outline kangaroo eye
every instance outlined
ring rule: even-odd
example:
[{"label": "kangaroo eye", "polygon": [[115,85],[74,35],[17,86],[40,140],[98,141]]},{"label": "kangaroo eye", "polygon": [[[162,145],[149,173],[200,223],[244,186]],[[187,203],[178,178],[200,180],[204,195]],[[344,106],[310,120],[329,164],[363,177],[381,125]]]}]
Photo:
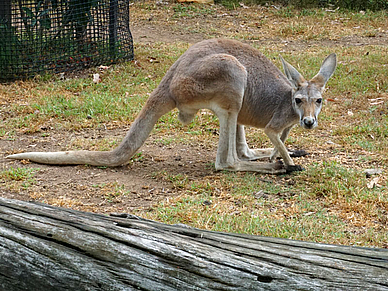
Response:
[{"label": "kangaroo eye", "polygon": [[315,101],[319,104],[323,103],[322,102],[322,98],[320,98]]},{"label": "kangaroo eye", "polygon": [[297,104],[299,104],[303,101],[299,98],[295,98],[296,105]]}]

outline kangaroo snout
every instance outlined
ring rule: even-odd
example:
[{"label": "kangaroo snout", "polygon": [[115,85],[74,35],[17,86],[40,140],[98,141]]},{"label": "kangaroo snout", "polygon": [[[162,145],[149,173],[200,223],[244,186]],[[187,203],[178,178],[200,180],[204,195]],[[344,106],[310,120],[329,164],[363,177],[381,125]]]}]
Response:
[{"label": "kangaroo snout", "polygon": [[307,129],[311,129],[317,126],[317,123],[315,118],[311,116],[307,116],[306,118],[305,116],[301,122],[302,127],[303,127]]}]

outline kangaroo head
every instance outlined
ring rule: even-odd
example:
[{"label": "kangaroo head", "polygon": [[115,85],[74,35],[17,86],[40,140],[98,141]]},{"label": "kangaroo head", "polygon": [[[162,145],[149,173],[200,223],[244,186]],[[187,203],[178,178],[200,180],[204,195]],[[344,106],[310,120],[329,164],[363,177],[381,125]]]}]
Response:
[{"label": "kangaroo head", "polygon": [[299,116],[301,126],[307,129],[315,128],[318,124],[318,116],[322,107],[322,95],[326,83],[333,73],[336,67],[336,54],[330,54],[324,61],[317,75],[314,76],[310,81],[306,81],[304,77],[291,65],[288,63],[281,57],[282,62],[286,77],[290,82],[293,88],[292,104],[295,111]]}]

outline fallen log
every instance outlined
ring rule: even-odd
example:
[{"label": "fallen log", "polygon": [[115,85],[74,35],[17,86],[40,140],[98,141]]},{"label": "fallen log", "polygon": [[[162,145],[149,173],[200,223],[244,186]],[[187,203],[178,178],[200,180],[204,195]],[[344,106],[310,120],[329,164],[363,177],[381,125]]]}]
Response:
[{"label": "fallen log", "polygon": [[180,225],[168,225],[129,215],[122,217],[115,217],[83,212],[36,203],[0,198],[0,290],[26,290],[30,291],[59,290],[234,290],[388,290],[388,250],[322,244],[250,235],[213,232],[191,228]]}]

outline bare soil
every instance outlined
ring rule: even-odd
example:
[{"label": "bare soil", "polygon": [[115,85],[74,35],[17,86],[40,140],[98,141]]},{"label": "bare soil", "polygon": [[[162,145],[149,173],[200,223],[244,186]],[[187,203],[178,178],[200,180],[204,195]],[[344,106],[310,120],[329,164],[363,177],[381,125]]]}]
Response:
[{"label": "bare soil", "polygon": [[[165,147],[156,141],[152,134],[141,149],[142,157],[125,166],[113,168],[103,168],[84,166],[55,166],[41,165],[25,162],[23,167],[39,169],[34,176],[35,182],[26,188],[10,189],[5,185],[0,185],[0,196],[23,200],[34,200],[48,203],[53,205],[69,207],[80,210],[104,213],[115,212],[125,212],[129,213],[140,208],[147,209],[157,202],[179,194],[181,190],[174,188],[172,182],[163,177],[159,177],[153,174],[162,170],[173,175],[185,174],[192,180],[219,176],[223,174],[215,171],[211,164],[215,159],[217,140],[215,135],[213,145],[204,145],[198,142],[190,145],[182,145],[177,142]],[[127,127],[113,130],[91,129],[75,132],[47,130],[48,135],[43,138],[41,133],[31,134],[17,133],[16,138],[12,140],[0,139],[0,169],[4,169],[21,166],[20,161],[6,160],[4,157],[13,150],[18,151],[44,151],[61,150],[61,144],[69,143],[74,135],[80,135],[86,138],[99,138],[109,136],[124,137]],[[137,18],[132,16],[131,22],[132,32],[135,43],[153,44],[160,42],[170,43],[177,42],[194,43],[209,37],[207,33],[193,32],[186,30],[180,30],[178,26],[196,26],[199,20],[195,18],[188,18],[178,22],[164,19],[159,15],[150,15],[149,17]],[[388,41],[386,32],[373,37],[355,36],[324,40],[302,41],[291,39],[285,41],[279,38],[263,38],[254,42],[267,44],[285,42],[287,50],[298,50],[313,46],[355,46],[375,44],[387,45]],[[204,23],[209,27],[218,25],[219,18],[209,16]],[[216,33],[212,37],[224,36]],[[125,191],[125,195],[118,195],[121,191]],[[314,159],[313,155],[304,159]],[[319,148],[313,150],[319,153]]]},{"label": "bare soil", "polygon": [[[172,183],[154,174],[162,170],[171,175],[187,175],[192,179],[199,179],[213,175],[220,175],[208,164],[214,161],[216,148],[208,148],[200,144],[184,145],[177,144],[165,146],[156,141],[151,135],[141,149],[141,158],[123,166],[111,168],[88,167],[83,165],[72,166],[41,165],[24,161],[24,167],[39,169],[34,176],[35,183],[25,189],[21,188],[10,191],[0,185],[0,193],[1,197],[23,200],[36,200],[58,206],[69,207],[80,210],[104,213],[115,212],[131,212],[135,209],[149,207],[155,203],[166,198],[180,194],[180,190],[173,187]],[[61,149],[60,145],[71,141],[73,135],[68,132],[50,132],[49,137],[44,137],[40,134],[33,134],[21,137],[12,141],[0,140],[0,147],[2,152],[6,152],[10,149],[20,149],[42,151],[57,151]],[[113,130],[84,130],[78,133],[87,138],[99,138],[109,136],[124,136],[126,131],[121,129]],[[5,160],[3,155],[0,160],[1,168],[20,167],[20,161]]]}]

